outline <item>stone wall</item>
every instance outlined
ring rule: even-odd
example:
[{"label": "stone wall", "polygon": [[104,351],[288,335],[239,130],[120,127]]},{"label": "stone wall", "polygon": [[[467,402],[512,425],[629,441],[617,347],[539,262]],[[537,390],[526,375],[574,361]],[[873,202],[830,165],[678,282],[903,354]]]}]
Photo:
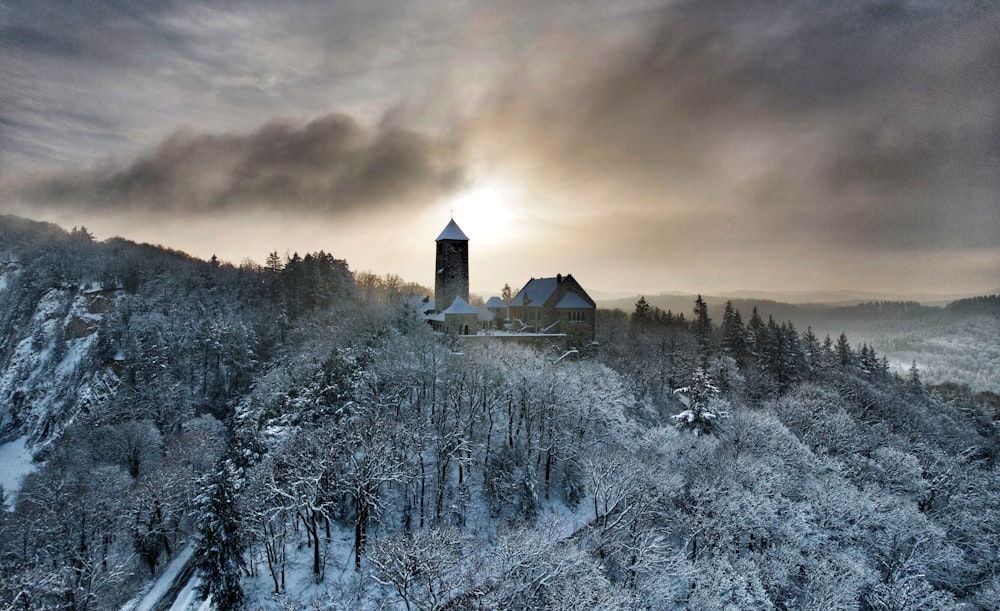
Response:
[{"label": "stone wall", "polygon": [[464,300],[469,301],[469,281],[468,242],[455,240],[441,240],[436,243],[435,291],[435,306],[438,311],[443,311],[451,305],[455,298],[461,296]]}]

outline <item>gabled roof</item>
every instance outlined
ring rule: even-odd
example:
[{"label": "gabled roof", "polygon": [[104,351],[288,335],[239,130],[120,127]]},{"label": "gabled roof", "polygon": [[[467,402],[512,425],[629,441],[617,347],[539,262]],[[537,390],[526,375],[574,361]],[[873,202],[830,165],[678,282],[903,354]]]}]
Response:
[{"label": "gabled roof", "polygon": [[593,306],[587,302],[580,296],[573,292],[567,292],[560,301],[556,304],[555,308],[560,309],[593,309]]},{"label": "gabled roof", "polygon": [[434,300],[426,296],[416,295],[412,295],[407,300],[407,304],[412,308],[419,312],[426,312],[435,310]]},{"label": "gabled roof", "polygon": [[462,297],[458,296],[453,302],[443,313],[446,315],[450,314],[454,315],[461,314],[471,314],[478,315],[478,310],[467,302]]},{"label": "gabled roof", "polygon": [[504,309],[509,306],[501,299],[499,297],[493,296],[485,303],[485,307],[489,309]]},{"label": "gabled roof", "polygon": [[469,241],[469,239],[459,227],[456,222],[452,219],[437,238],[435,241],[449,240],[458,241]]},{"label": "gabled roof", "polygon": [[534,306],[539,307],[543,306],[545,301],[549,298],[558,286],[557,278],[553,277],[549,278],[533,278],[523,287],[509,304],[511,306]]},{"label": "gabled roof", "polygon": [[481,321],[486,322],[495,320],[496,316],[485,304],[478,309],[478,320]]}]

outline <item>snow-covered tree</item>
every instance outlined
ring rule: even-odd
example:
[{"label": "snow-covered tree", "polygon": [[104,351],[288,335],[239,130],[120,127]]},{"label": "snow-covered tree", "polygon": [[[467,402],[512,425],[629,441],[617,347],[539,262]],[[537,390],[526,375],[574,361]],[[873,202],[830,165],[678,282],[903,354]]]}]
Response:
[{"label": "snow-covered tree", "polygon": [[216,473],[206,479],[202,495],[198,499],[199,510],[198,519],[201,536],[196,553],[198,573],[202,580],[200,591],[203,597],[211,596],[214,604],[220,608],[240,609],[244,606],[245,597],[240,581],[245,571],[244,558],[244,544],[241,528],[241,517],[238,511],[237,498],[238,476],[230,460],[224,459],[219,462]]},{"label": "snow-covered tree", "polygon": [[672,417],[679,428],[692,431],[695,436],[712,433],[718,428],[720,419],[728,417],[729,413],[724,408],[725,404],[717,400],[719,391],[708,373],[700,366],[693,375],[689,386],[674,391],[686,409]]}]

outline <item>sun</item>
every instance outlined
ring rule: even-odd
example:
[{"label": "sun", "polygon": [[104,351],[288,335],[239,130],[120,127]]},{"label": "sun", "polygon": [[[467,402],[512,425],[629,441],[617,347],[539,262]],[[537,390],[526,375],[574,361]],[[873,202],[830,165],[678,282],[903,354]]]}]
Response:
[{"label": "sun", "polygon": [[503,198],[497,190],[491,187],[480,187],[457,196],[453,203],[452,213],[455,220],[472,240],[486,242],[502,240],[509,221],[514,217],[504,203]]}]

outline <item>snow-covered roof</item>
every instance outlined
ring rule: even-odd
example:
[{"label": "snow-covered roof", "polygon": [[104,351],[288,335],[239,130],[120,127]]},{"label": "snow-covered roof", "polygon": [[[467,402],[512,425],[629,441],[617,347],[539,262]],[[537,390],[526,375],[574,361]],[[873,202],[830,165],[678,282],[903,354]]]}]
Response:
[{"label": "snow-covered roof", "polygon": [[428,297],[419,295],[412,295],[407,300],[407,304],[412,308],[420,312],[434,311],[434,300]]},{"label": "snow-covered roof", "polygon": [[485,304],[485,307],[489,309],[504,309],[508,307],[506,303],[503,300],[496,296],[494,296],[489,298]]},{"label": "snow-covered roof", "polygon": [[478,314],[478,310],[467,302],[460,296],[455,298],[451,306],[450,306],[442,313],[446,315],[450,314],[454,315],[463,314]]},{"label": "snow-covered roof", "polygon": [[452,219],[437,238],[435,241],[449,240],[464,241],[469,241],[469,239],[459,227],[456,222]]},{"label": "snow-covered roof", "polygon": [[437,313],[435,314],[428,314],[425,319],[429,321],[440,322],[445,322],[445,318],[444,313]]},{"label": "snow-covered roof", "polygon": [[478,320],[484,322],[493,321],[495,318],[495,314],[489,309],[487,305],[482,305],[478,310]]},{"label": "snow-covered roof", "polygon": [[540,307],[548,299],[558,286],[558,280],[554,277],[549,278],[532,278],[518,293],[510,303],[511,306],[525,306],[527,305]]},{"label": "snow-covered roof", "polygon": [[593,309],[593,306],[587,302],[580,296],[572,292],[567,292],[559,302],[554,306],[558,309]]}]

